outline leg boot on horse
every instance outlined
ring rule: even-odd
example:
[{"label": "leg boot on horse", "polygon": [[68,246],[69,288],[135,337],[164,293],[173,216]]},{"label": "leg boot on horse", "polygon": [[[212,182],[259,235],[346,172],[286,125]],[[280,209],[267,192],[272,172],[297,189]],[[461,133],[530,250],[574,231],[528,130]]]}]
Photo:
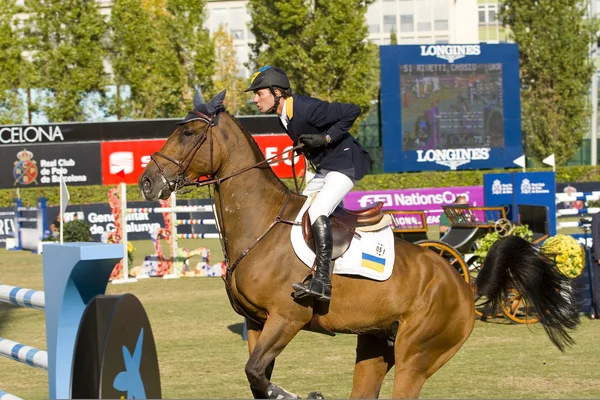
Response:
[{"label": "leg boot on horse", "polygon": [[330,218],[321,214],[311,226],[311,231],[315,242],[316,264],[316,270],[314,275],[308,284],[304,283],[296,283],[291,286],[295,291],[295,298],[301,298],[307,296],[313,296],[319,301],[327,301],[331,300],[331,269],[333,240],[332,235]]}]

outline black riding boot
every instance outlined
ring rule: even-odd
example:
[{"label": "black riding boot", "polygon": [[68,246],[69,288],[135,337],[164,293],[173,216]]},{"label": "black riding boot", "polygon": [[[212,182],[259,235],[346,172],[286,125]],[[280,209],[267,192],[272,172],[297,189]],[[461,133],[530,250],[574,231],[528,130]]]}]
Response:
[{"label": "black riding boot", "polygon": [[314,275],[309,284],[297,283],[291,285],[296,292],[296,297],[302,297],[308,295],[313,296],[320,301],[329,301],[331,298],[331,292],[330,269],[332,258],[332,252],[333,242],[330,219],[322,214],[312,223],[311,230],[315,245],[316,263],[316,270]]}]

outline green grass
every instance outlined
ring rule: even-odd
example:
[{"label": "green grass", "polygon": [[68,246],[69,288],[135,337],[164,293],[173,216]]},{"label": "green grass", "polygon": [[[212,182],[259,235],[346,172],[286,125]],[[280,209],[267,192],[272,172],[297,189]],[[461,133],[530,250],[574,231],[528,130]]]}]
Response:
[{"label": "green grass", "polygon": [[[107,294],[131,292],[143,302],[151,322],[157,346],[164,398],[251,398],[244,371],[248,356],[246,344],[241,338],[242,318],[233,312],[228,301],[221,278],[183,278],[176,280],[151,279],[124,285],[108,285]],[[485,323],[477,322],[470,338],[453,359],[428,380],[421,394],[421,398],[600,398],[600,381],[598,333],[600,323],[583,318],[580,327],[574,334],[577,344],[564,354],[552,346],[540,326],[511,325],[504,319],[495,319]],[[348,335],[330,337],[302,331],[277,359],[273,380],[277,384],[304,397],[312,390],[322,391],[329,398],[347,398],[351,389],[356,337]],[[45,349],[45,330],[43,312],[15,307],[0,302],[0,336]],[[47,397],[47,373],[0,357],[0,388],[25,399],[42,399]],[[0,279],[2,283],[43,290],[41,256],[28,253],[0,250]],[[212,262],[221,261],[220,245],[215,241],[182,242],[182,246],[208,242],[212,252]],[[135,242],[137,264],[151,247],[151,242]],[[391,372],[384,384],[381,397],[391,397],[393,376]]]}]

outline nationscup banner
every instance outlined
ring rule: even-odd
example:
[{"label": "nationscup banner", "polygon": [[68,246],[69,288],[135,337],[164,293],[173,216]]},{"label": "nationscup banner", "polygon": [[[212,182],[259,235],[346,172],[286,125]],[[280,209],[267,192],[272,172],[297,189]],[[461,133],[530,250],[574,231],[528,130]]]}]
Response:
[{"label": "nationscup banner", "polygon": [[101,184],[100,162],[100,142],[94,142],[81,143],[5,146],[0,147],[0,188],[28,188],[42,186],[58,186],[60,175],[62,174],[68,186],[77,185],[96,185]]},{"label": "nationscup banner", "polygon": [[389,190],[371,191],[357,191],[348,193],[344,199],[344,207],[351,209],[356,209],[369,206],[375,202],[379,201],[383,202],[383,210],[404,210],[425,211],[427,215],[427,225],[435,225],[439,224],[439,218],[443,211],[442,206],[451,205],[459,195],[465,196],[469,205],[474,206],[483,206],[484,202],[483,186],[468,186],[466,187],[427,188],[419,189]]}]

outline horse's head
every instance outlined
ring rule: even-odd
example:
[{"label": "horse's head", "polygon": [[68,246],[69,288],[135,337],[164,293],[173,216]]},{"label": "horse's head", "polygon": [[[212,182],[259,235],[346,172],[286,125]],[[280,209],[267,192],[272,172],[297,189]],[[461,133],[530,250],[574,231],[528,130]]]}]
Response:
[{"label": "horse's head", "polygon": [[138,184],[144,198],[148,200],[167,199],[171,193],[180,189],[202,176],[212,175],[218,170],[220,162],[220,149],[214,142],[213,128],[217,125],[226,91],[222,91],[206,105],[198,91],[194,99],[194,109],[185,117],[160,150],[151,156],[151,161],[139,177]]}]

